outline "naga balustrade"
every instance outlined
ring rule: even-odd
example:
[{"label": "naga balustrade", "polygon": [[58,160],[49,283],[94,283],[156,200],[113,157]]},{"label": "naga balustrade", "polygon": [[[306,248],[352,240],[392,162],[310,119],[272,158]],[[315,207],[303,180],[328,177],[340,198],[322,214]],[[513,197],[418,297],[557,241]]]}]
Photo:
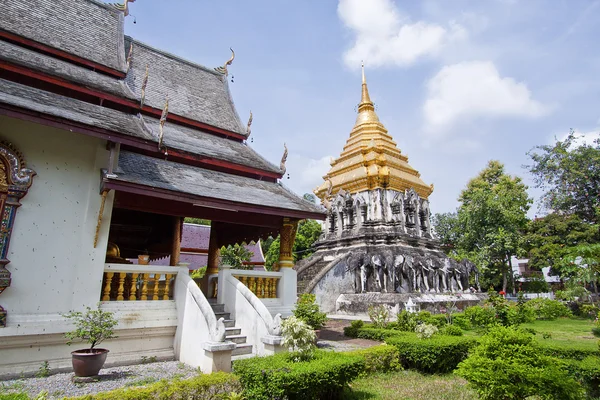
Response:
[{"label": "naga balustrade", "polygon": [[151,300],[171,300],[173,295],[172,283],[178,272],[176,267],[160,266],[119,264],[105,264],[101,297],[101,301],[128,301]]}]

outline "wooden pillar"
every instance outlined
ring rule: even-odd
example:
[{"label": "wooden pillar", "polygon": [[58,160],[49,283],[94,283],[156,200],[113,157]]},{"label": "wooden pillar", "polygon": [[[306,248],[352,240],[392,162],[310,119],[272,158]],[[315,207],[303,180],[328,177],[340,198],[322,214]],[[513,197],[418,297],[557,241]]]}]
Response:
[{"label": "wooden pillar", "polygon": [[295,239],[298,224],[298,220],[292,220],[286,217],[283,220],[282,226],[280,232],[280,254],[279,258],[278,269],[283,268],[293,268],[294,264],[293,255],[293,247]]},{"label": "wooden pillar", "polygon": [[211,229],[210,234],[208,254],[207,267],[206,275],[216,274],[218,273],[218,269],[220,257],[220,250],[219,239],[218,224],[211,221]]},{"label": "wooden pillar", "polygon": [[173,217],[173,236],[171,253],[170,262],[170,266],[177,266],[180,261],[181,238],[182,234],[183,219],[180,217]]}]

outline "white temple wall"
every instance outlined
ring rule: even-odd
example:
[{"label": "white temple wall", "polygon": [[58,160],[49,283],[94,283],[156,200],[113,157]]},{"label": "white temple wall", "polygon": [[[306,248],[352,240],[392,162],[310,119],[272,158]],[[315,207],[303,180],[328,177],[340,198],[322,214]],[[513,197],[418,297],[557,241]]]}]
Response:
[{"label": "white temple wall", "polygon": [[12,273],[12,282],[10,287],[0,295],[0,303],[8,312],[7,327],[0,330],[0,337],[12,334],[26,334],[31,332],[15,331],[18,323],[23,327],[60,319],[57,314],[95,305],[99,300],[113,200],[112,193],[107,198],[98,245],[94,249],[93,244],[101,198],[99,193],[100,168],[107,168],[109,152],[105,149],[106,141],[62,130],[15,119],[1,117],[0,122],[0,139],[12,142],[23,155],[27,166],[37,172],[32,185],[17,212],[9,248],[7,269]]}]

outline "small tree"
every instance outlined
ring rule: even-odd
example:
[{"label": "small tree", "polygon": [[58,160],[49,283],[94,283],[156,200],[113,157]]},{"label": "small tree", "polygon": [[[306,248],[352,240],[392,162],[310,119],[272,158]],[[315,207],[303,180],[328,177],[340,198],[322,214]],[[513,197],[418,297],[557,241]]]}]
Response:
[{"label": "small tree", "polygon": [[235,244],[236,245],[223,246],[220,251],[221,255],[220,265],[229,265],[235,269],[253,269],[252,265],[243,264],[250,260],[254,254],[250,251],[243,245]]},{"label": "small tree", "polygon": [[327,319],[326,313],[320,311],[319,305],[316,302],[316,295],[305,293],[300,295],[296,307],[293,311],[295,317],[303,321],[314,330],[318,330],[322,328]]},{"label": "small tree", "polygon": [[91,345],[89,349],[91,353],[95,346],[108,339],[116,338],[113,331],[118,322],[114,317],[114,313],[108,311],[104,311],[100,309],[94,310],[88,307],[86,313],[73,311],[62,315],[66,318],[72,320],[75,326],[75,330],[66,333],[65,336],[70,340],[66,343],[70,345],[76,338],[86,342]]}]

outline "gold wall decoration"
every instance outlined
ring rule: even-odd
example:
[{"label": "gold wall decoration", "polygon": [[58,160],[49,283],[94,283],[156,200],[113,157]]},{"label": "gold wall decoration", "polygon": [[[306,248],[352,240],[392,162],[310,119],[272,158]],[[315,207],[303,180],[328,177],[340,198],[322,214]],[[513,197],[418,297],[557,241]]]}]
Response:
[{"label": "gold wall decoration", "polygon": [[293,251],[293,245],[294,243],[298,225],[298,220],[292,220],[286,217],[283,220],[282,226],[280,232],[280,245],[279,268],[291,268],[294,266]]},{"label": "gold wall decoration", "polygon": [[[6,266],[10,262],[7,257],[11,234],[18,207],[21,205],[20,201],[27,193],[33,181],[36,172],[31,169],[27,168],[22,154],[9,142],[0,142],[0,258],[0,294],[11,285],[11,275]],[[6,311],[0,305],[0,327],[6,326]]]}]

